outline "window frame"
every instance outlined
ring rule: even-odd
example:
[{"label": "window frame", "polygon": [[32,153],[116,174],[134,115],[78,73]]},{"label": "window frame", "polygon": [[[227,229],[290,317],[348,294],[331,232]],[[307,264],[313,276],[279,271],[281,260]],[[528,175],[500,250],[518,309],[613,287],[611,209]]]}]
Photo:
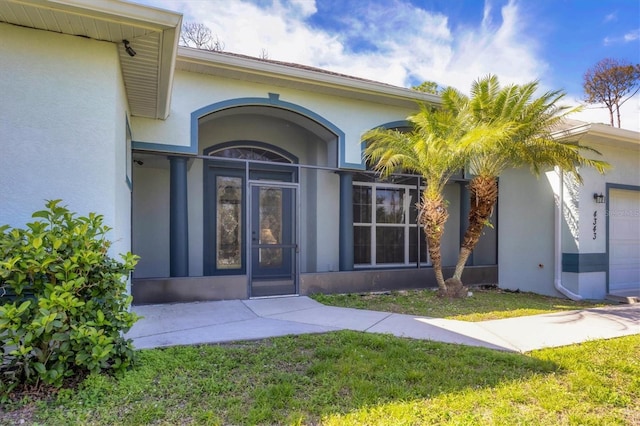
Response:
[{"label": "window frame", "polygon": [[[411,200],[410,191],[416,191],[419,198],[421,191],[425,188],[422,186],[407,184],[398,184],[390,182],[378,181],[371,182],[359,181],[353,181],[353,187],[366,187],[371,188],[371,197],[370,210],[369,214],[371,222],[356,222],[354,217],[353,227],[369,228],[370,252],[370,263],[354,263],[354,269],[380,268],[413,267],[431,266],[429,255],[425,245],[426,262],[420,262],[421,253],[420,240],[423,236],[420,227],[417,222],[410,222],[412,204],[415,205],[416,200]],[[392,263],[379,263],[377,253],[377,228],[402,228],[404,231],[404,253],[403,251],[404,262],[400,263],[396,262]],[[403,202],[404,217],[402,223],[394,223],[378,222],[376,213],[377,205],[377,191],[387,189],[396,190],[401,189],[404,191]],[[412,228],[417,230],[417,257],[416,261],[410,261],[410,231]]]}]

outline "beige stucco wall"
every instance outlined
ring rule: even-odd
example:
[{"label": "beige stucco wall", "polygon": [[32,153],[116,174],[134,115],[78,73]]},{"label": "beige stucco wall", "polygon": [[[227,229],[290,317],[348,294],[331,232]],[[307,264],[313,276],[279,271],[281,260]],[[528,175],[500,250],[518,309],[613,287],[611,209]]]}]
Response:
[{"label": "beige stucco wall", "polygon": [[42,208],[46,199],[62,199],[64,204],[82,216],[94,211],[105,216],[105,223],[114,229],[108,236],[113,242],[112,253],[130,250],[130,193],[126,181],[126,123],[127,107],[116,44],[3,24],[0,28],[0,95],[3,100],[0,105],[0,222],[22,227],[30,218],[31,213]]},{"label": "beige stucco wall", "polygon": [[277,93],[281,101],[292,103],[307,109],[323,117],[345,133],[345,162],[350,163],[360,163],[361,152],[360,147],[361,136],[365,131],[391,121],[402,120],[415,111],[411,108],[401,108],[387,105],[365,102],[350,98],[332,96],[277,86],[237,80],[181,71],[176,71],[173,92],[171,113],[167,120],[161,122],[145,118],[133,117],[132,121],[135,129],[134,141],[183,146],[189,146],[191,139],[191,112],[215,103],[228,100],[247,97],[268,98],[269,93]]}]

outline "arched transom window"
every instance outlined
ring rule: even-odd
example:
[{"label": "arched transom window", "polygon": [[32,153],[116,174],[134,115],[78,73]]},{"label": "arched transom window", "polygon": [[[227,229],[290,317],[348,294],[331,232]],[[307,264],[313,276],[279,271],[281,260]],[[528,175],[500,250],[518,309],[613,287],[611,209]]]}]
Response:
[{"label": "arched transom window", "polygon": [[292,156],[284,151],[277,148],[278,147],[255,146],[249,145],[245,146],[234,143],[232,146],[225,144],[216,147],[207,154],[214,157],[252,160],[291,164],[296,162],[297,158],[291,158]]}]

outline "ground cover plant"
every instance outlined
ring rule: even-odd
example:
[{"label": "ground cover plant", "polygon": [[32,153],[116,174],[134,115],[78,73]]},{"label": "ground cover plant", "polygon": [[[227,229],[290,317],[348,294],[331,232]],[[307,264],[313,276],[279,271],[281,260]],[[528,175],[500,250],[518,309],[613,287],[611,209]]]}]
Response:
[{"label": "ground cover plant", "polygon": [[640,423],[640,339],[638,335],[522,354],[347,331],[326,334],[286,337],[224,345],[181,347],[141,351],[139,363],[122,378],[93,374],[73,390],[64,390],[50,400],[30,403],[24,411],[0,412],[0,424],[17,424],[24,414],[28,424],[110,425],[177,424],[324,424],[328,425],[365,424],[385,425],[414,424],[470,425],[483,424],[530,424],[543,425],[594,424],[631,425]]},{"label": "ground cover plant", "polygon": [[472,296],[464,299],[441,298],[432,290],[413,290],[376,293],[361,293],[329,295],[318,294],[311,296],[316,300],[327,305],[398,313],[459,320],[466,321],[480,321],[507,318],[605,306],[606,302],[574,301],[568,299],[556,298],[533,293],[504,291],[487,285],[485,288],[472,288]]}]

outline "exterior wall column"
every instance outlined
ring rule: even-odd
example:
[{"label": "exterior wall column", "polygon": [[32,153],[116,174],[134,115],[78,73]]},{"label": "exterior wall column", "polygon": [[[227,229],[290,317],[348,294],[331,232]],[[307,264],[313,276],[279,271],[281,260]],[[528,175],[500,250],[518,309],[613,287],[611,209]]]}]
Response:
[{"label": "exterior wall column", "polygon": [[339,271],[352,271],[354,268],[354,249],[353,206],[353,193],[352,172],[339,172],[340,180],[339,229]]},{"label": "exterior wall column", "polygon": [[189,245],[188,236],[188,211],[187,188],[187,173],[188,157],[169,157],[170,165],[170,277],[185,277],[189,276],[189,256],[188,249]]}]

